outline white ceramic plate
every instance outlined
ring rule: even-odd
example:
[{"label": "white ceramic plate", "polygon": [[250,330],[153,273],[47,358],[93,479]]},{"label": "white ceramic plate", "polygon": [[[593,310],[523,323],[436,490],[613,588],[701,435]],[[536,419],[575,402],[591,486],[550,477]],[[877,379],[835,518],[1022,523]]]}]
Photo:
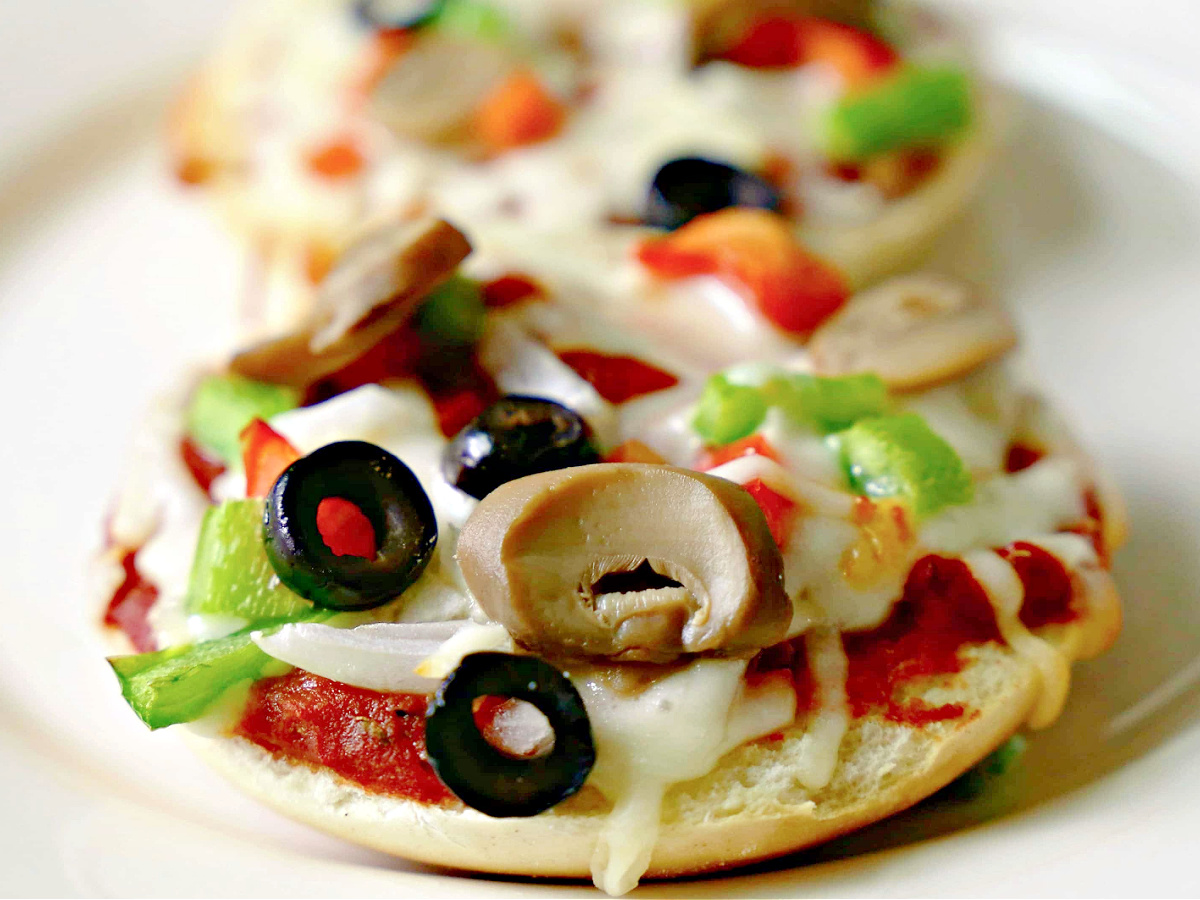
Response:
[{"label": "white ceramic plate", "polygon": [[[0,720],[0,895],[595,896],[589,887],[465,878],[417,868],[336,842],[256,807],[193,761],[171,733],[149,734],[126,711],[105,665],[87,604],[86,570],[135,420],[184,362],[219,351],[228,339],[240,269],[233,250],[197,203],[170,183],[156,137],[163,104],[221,18],[220,5],[8,0],[4,5],[0,106]],[[1021,773],[979,804],[931,804],[817,852],[733,878],[643,887],[644,896],[1196,894],[1200,873],[1192,860],[1200,818],[1200,421],[1196,415],[1200,369],[1200,73],[1190,45],[1200,30],[1193,5],[1072,2],[1050,7],[997,0],[969,8],[988,68],[1015,96],[1011,143],[970,223],[941,252],[946,264],[982,278],[1015,304],[1033,366],[1128,494],[1134,536],[1116,563],[1128,610],[1127,628],[1112,653],[1077,670],[1074,694],[1064,719],[1034,740]]]}]

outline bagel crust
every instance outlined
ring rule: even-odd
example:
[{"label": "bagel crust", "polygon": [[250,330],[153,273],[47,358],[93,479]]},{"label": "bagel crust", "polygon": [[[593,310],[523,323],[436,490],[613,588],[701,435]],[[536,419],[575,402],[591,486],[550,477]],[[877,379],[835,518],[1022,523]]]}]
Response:
[{"label": "bagel crust", "polygon": [[[805,732],[803,720],[785,732],[781,741],[748,743],[726,755],[711,774],[670,789],[646,878],[664,878],[727,870],[791,853],[865,826],[912,806],[954,780],[997,748],[1024,724],[1037,703],[1042,687],[1037,668],[1006,648],[990,643],[970,648],[965,670],[929,684],[918,695],[931,701],[967,703],[968,713],[960,719],[914,727],[871,715],[855,720],[844,738],[833,778],[826,787],[809,793],[793,779],[791,761]],[[529,818],[494,819],[467,808],[438,807],[366,791],[328,771],[295,764],[273,755],[244,738],[215,736],[201,729],[187,729],[188,744],[214,768],[247,793],[280,812],[342,839],[414,861],[452,868],[511,875],[589,878],[591,855],[611,805],[590,787],[548,812]],[[1042,635],[1072,657],[1080,646],[1098,643],[1100,633],[1115,635],[1114,625],[1101,614]]]}]

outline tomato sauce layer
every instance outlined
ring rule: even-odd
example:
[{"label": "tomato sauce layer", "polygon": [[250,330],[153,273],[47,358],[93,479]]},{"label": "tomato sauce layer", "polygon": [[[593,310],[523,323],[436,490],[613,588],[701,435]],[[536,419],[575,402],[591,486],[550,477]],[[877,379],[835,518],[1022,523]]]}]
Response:
[{"label": "tomato sauce layer", "polygon": [[345,685],[298,669],[283,676],[263,680],[253,685],[247,707],[233,732],[269,751],[294,761],[324,767],[371,792],[383,793],[432,805],[452,805],[458,802],[437,777],[425,757],[424,716],[427,699],[424,695],[383,693]]},{"label": "tomato sauce layer", "polygon": [[122,559],[124,577],[108,604],[103,621],[105,625],[119,628],[129,639],[135,650],[139,652],[149,652],[157,649],[155,638],[148,616],[158,597],[158,588],[142,577],[136,567],[136,551],[127,551]]},{"label": "tomato sauce layer", "polygon": [[968,645],[1002,641],[988,597],[963,561],[931,555],[919,559],[908,576],[902,597],[886,621],[873,631],[843,634],[843,642],[849,663],[847,694],[853,716],[881,713],[890,721],[917,726],[962,717],[966,712],[964,705],[956,703],[933,706],[917,698],[904,698],[902,688],[924,678],[958,673],[965,665],[960,651]]},{"label": "tomato sauce layer", "polygon": [[1020,620],[1027,628],[1034,629],[1047,625],[1068,623],[1078,618],[1081,612],[1072,605],[1073,591],[1070,576],[1061,562],[1046,550],[1028,542],[1015,542],[998,551],[999,555],[1009,562],[1019,577],[1024,589],[1024,598],[1019,616]]}]

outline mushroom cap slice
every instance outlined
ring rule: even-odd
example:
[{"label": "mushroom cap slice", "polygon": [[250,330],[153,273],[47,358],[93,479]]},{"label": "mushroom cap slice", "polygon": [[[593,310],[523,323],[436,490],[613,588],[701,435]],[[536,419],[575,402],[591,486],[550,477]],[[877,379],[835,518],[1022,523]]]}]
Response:
[{"label": "mushroom cap slice", "polygon": [[684,654],[748,655],[785,638],[793,607],[783,588],[783,559],[758,505],[739,485],[713,476],[664,465],[609,463],[575,467],[517,479],[488,494],[465,523],[456,551],[465,581],[485,613],[505,626],[516,642],[547,655],[666,662]]},{"label": "mushroom cap slice", "polygon": [[434,142],[450,142],[467,137],[476,111],[487,96],[514,68],[514,61],[498,44],[429,32],[425,34],[389,68],[371,95],[371,113],[398,138]]},{"label": "mushroom cap slice", "polygon": [[231,360],[231,371],[261,381],[304,388],[352,362],[403,323],[430,291],[452,274],[472,248],[464,235],[444,220],[427,219],[373,230],[346,248],[320,286],[311,322],[299,330],[242,351]]},{"label": "mushroom cap slice", "polygon": [[923,388],[958,378],[980,365],[1006,353],[1016,345],[1017,337],[1009,316],[999,304],[974,287],[959,280],[932,274],[914,274],[894,278],[855,297],[814,332],[809,347],[816,373],[829,376],[866,372],[876,372],[892,390],[902,391]]}]

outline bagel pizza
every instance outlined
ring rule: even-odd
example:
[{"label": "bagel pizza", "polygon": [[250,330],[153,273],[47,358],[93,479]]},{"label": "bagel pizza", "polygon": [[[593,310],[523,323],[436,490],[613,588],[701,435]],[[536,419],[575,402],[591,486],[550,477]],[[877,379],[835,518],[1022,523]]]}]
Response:
[{"label": "bagel pizza", "polygon": [[904,276],[854,296],[788,352],[714,368],[670,343],[544,291],[495,302],[496,287],[473,276],[466,240],[447,223],[427,220],[378,234],[337,264],[304,326],[195,374],[154,412],[109,525],[105,617],[136,649],[110,659],[124,698],[150,728],[176,727],[230,781],[283,813],[348,840],[417,861],[480,872],[589,878],[611,895],[629,891],[642,879],[724,870],[788,853],[885,818],[949,784],[1024,728],[1050,725],[1066,703],[1072,662],[1102,652],[1118,633],[1122,613],[1107,565],[1125,530],[1119,500],[1050,410],[1010,374],[1006,356],[1017,340],[1003,309],[974,287],[932,275]]},{"label": "bagel pizza", "polygon": [[[480,254],[495,255],[510,268],[559,269],[572,278],[594,270],[602,287],[619,292],[622,279],[659,277],[662,267],[630,250],[644,235],[678,228],[697,216],[733,206],[767,210],[786,225],[818,271],[829,270],[816,286],[861,287],[909,265],[953,219],[975,190],[992,142],[992,106],[969,73],[969,52],[948,26],[922,10],[864,0],[672,0],[660,3],[485,0],[319,0],[254,0],[232,21],[226,38],[183,93],[170,122],[170,149],[180,179],[203,186],[264,269],[243,313],[245,335],[256,338],[288,331],[308,316],[317,285],[344,248],[379,222],[437,213],[467,226]],[[572,261],[604,257],[598,269]]]}]

